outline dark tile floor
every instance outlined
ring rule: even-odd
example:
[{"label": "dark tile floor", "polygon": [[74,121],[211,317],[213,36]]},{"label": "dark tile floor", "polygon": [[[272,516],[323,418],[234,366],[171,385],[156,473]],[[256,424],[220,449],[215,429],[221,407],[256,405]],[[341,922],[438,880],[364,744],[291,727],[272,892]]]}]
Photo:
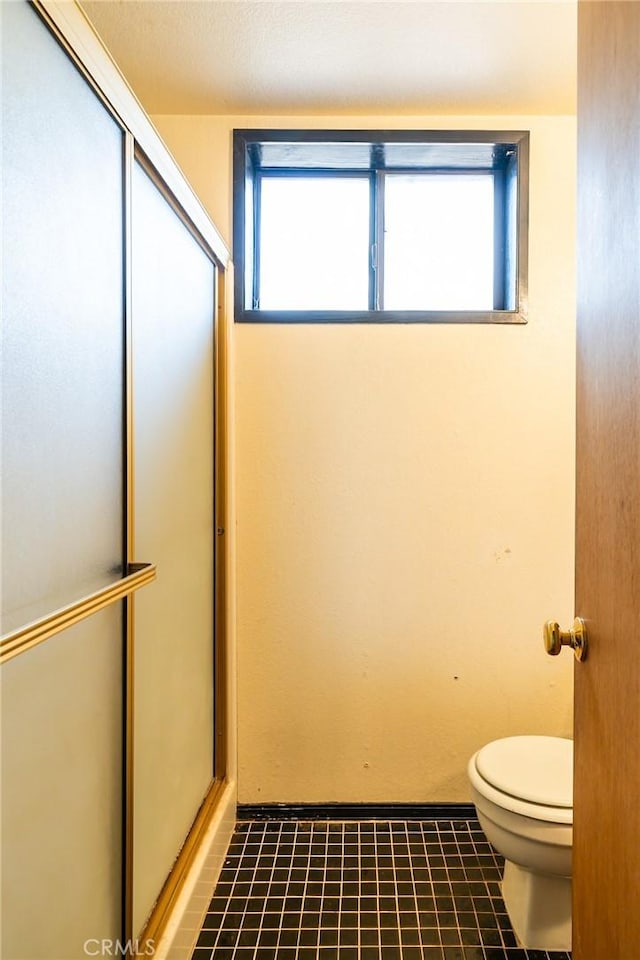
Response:
[{"label": "dark tile floor", "polygon": [[476,820],[390,821],[283,821],[239,821],[195,949],[192,960],[474,960],[571,960],[565,952],[526,951],[518,947],[500,895],[501,861],[489,845]]}]

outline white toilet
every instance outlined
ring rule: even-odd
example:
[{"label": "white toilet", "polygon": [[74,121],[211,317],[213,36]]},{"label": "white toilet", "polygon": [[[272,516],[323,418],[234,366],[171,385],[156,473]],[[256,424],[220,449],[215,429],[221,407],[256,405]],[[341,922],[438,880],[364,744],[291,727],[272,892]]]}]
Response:
[{"label": "white toilet", "polygon": [[543,736],[519,736],[497,740],[481,748],[469,761],[468,774],[479,820],[488,840],[505,859],[502,893],[512,926],[523,947],[530,949],[570,951],[571,947],[571,899],[573,792],[573,741],[566,739]]}]

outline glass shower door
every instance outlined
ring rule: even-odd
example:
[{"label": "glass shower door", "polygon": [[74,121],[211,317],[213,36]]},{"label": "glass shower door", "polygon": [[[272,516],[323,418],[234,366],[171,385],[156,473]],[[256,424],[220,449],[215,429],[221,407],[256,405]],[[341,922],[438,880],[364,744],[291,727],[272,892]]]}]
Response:
[{"label": "glass shower door", "polygon": [[141,930],[213,779],[214,733],[214,353],[216,266],[155,180],[152,171],[136,161],[132,181],[132,268],[135,471],[135,541],[138,554],[152,557],[158,566],[158,579],[152,592],[139,594],[135,608],[134,675],[133,826],[133,931]]},{"label": "glass shower door", "polygon": [[[2,3],[2,108],[3,276],[2,299],[2,633],[34,635],[33,623],[60,621],[60,611],[118,581],[125,575],[125,492],[123,179],[124,133],[32,7],[25,2]],[[87,942],[119,938],[122,929],[123,609],[117,600],[94,615],[33,646],[12,647],[12,658],[1,666],[2,730],[2,956],[16,960],[78,960],[87,956]]]}]

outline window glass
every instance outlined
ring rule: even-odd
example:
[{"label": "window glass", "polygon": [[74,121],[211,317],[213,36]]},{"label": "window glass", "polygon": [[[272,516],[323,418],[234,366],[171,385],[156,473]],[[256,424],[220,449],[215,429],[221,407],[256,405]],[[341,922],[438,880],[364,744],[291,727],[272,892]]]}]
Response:
[{"label": "window glass", "polygon": [[264,176],[261,180],[259,247],[259,307],[263,310],[366,310],[368,305],[369,223],[369,181],[368,177]]},{"label": "window glass", "polygon": [[494,295],[494,204],[492,175],[386,174],[384,201],[384,309],[389,310],[492,310]]}]

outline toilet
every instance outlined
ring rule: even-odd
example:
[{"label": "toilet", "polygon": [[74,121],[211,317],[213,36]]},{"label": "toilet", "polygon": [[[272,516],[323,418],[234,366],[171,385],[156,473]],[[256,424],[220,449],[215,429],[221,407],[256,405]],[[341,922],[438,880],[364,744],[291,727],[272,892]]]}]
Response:
[{"label": "toilet", "polygon": [[573,792],[573,742],[567,739],[545,736],[516,736],[493,741],[476,752],[468,763],[468,775],[479,821],[488,840],[505,859],[502,894],[513,929],[523,947],[529,949],[570,951],[571,947],[571,899]]}]

